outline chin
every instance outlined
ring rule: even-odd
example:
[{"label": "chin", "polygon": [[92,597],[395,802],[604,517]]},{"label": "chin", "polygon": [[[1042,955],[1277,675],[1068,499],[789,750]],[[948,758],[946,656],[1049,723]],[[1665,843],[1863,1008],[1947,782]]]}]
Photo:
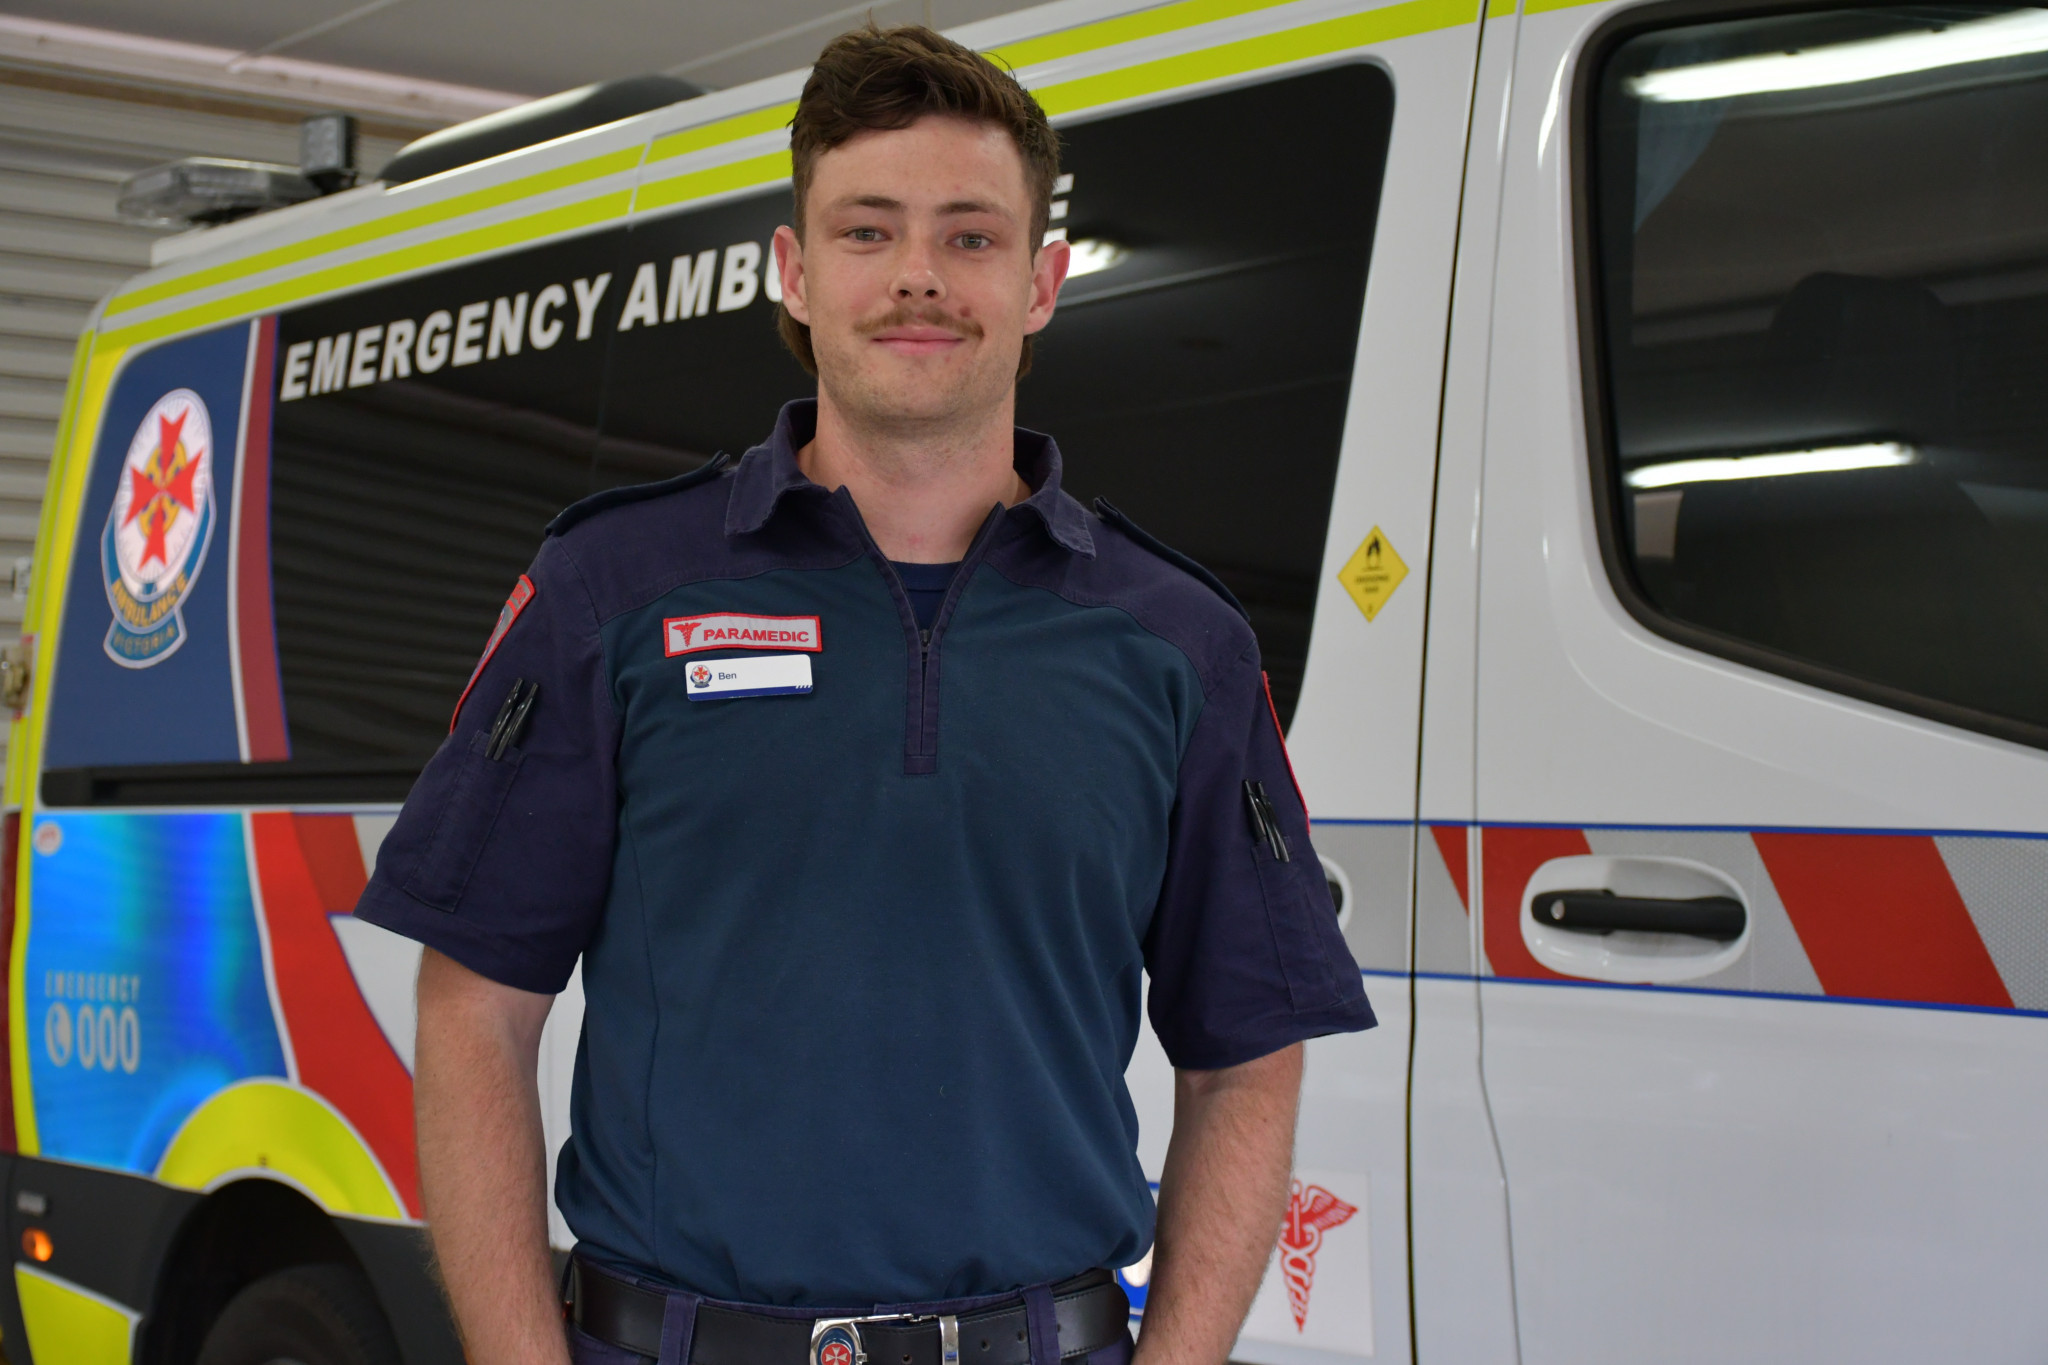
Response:
[{"label": "chin", "polygon": [[981,411],[1001,401],[1005,386],[991,383],[986,375],[949,366],[942,370],[936,367],[924,372],[856,373],[849,383],[826,382],[826,375],[821,373],[821,387],[829,392],[835,404],[850,416],[878,424],[912,424],[943,423]]}]

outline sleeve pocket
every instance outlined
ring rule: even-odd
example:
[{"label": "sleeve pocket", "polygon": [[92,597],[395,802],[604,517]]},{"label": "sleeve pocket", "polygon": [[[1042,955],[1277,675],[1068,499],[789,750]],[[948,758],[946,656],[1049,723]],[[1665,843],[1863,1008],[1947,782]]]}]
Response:
[{"label": "sleeve pocket", "polygon": [[1298,858],[1284,863],[1272,858],[1261,845],[1254,845],[1251,853],[1257,872],[1276,954],[1289,991],[1291,1005],[1297,1012],[1327,1007],[1338,998],[1336,979],[1317,920],[1319,904],[1309,893],[1299,870],[1305,866],[1321,868],[1313,859]]},{"label": "sleeve pocket", "polygon": [[497,761],[486,758],[483,752],[487,735],[474,735],[446,795],[424,851],[403,885],[404,892],[435,909],[455,911],[493,830],[524,755],[509,747]]}]

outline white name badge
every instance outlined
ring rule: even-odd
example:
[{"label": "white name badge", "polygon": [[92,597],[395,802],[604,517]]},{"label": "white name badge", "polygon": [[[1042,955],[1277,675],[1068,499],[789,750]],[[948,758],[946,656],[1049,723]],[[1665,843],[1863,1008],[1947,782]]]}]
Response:
[{"label": "white name badge", "polygon": [[692,700],[716,700],[775,695],[808,694],[813,688],[810,657],[806,654],[782,654],[705,660],[690,663],[685,670],[686,691]]}]

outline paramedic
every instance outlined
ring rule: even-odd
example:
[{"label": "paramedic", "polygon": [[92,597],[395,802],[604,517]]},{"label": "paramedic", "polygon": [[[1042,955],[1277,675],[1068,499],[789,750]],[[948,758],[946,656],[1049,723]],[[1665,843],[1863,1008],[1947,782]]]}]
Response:
[{"label": "paramedic", "polygon": [[[501,615],[451,727],[384,845],[357,914],[422,942],[416,1094],[423,1190],[438,1263],[471,1359],[498,1365],[752,1363],[1129,1361],[1125,1297],[1108,1272],[1156,1248],[1139,1363],[1222,1363],[1254,1295],[1286,1206],[1304,1039],[1374,1023],[1333,912],[1245,617],[1222,584],[1100,502],[1091,513],[1064,492],[1054,441],[1013,426],[1015,387],[1065,278],[1067,244],[1045,240],[1058,144],[1037,103],[993,63],[923,28],[866,29],[830,44],[806,83],[792,126],[795,220],[776,234],[785,339],[818,381],[817,399],[788,404],[765,444],[664,484],[601,493],[559,516]],[[578,1242],[563,1307],[549,1259],[536,1059],[543,1019],[580,957],[587,1007],[556,1199]],[[1176,1070],[1175,1117],[1155,1215],[1125,1081],[1148,972],[1150,1020]]]}]

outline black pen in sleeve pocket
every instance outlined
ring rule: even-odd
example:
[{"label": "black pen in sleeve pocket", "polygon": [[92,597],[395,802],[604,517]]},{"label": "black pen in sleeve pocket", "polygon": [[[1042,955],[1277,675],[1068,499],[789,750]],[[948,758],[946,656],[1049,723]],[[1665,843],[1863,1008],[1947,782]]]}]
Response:
[{"label": "black pen in sleeve pocket", "polygon": [[[523,698],[519,699],[500,730],[494,733],[492,745],[487,746],[486,757],[493,760],[501,759],[505,749],[516,742],[523,729],[537,697],[540,685],[536,683],[524,684],[526,689]],[[518,693],[517,683],[514,695]]]}]

